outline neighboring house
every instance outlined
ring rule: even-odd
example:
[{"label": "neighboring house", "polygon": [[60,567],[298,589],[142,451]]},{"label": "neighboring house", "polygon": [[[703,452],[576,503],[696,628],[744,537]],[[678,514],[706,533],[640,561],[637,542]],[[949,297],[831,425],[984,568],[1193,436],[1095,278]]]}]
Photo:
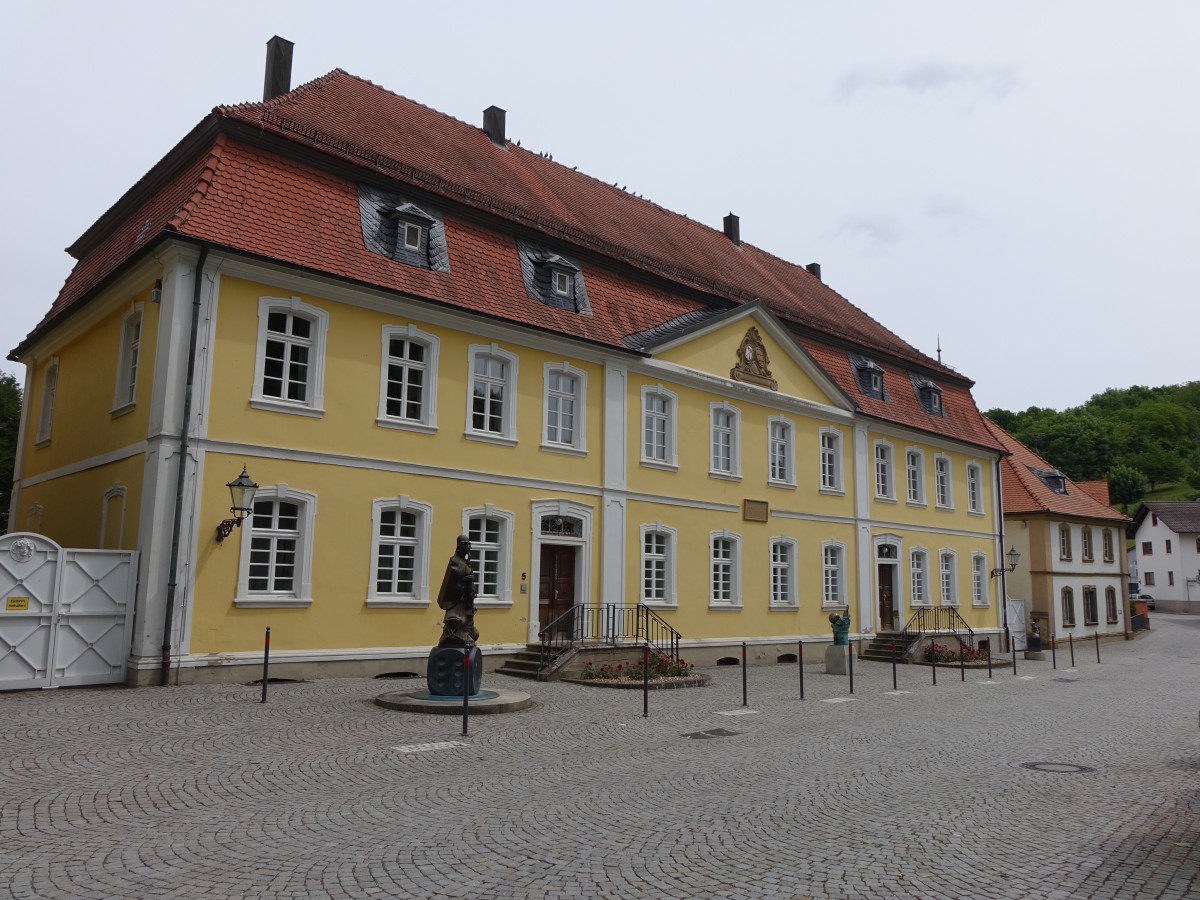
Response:
[{"label": "neighboring house", "polygon": [[1200,500],[1169,502],[1144,502],[1138,507],[1128,528],[1128,537],[1133,540],[1141,579],[1141,591],[1155,598],[1155,606],[1158,611],[1191,612],[1200,610]]},{"label": "neighboring house", "polygon": [[1027,602],[1029,618],[1038,621],[1044,639],[1090,638],[1095,634],[1108,635],[1129,634],[1128,572],[1123,545],[1124,528],[1130,520],[1107,504],[1107,491],[1094,482],[1075,483],[999,426],[988,420],[992,432],[1010,453],[1002,462],[1005,541],[1020,553],[1020,565],[1006,577],[1009,598]]},{"label": "neighboring house", "polygon": [[[66,546],[115,545],[142,550],[130,681],[151,681],[166,664],[183,680],[253,678],[267,625],[273,632],[272,659],[290,674],[418,671],[441,630],[436,595],[458,533],[471,538],[482,646],[492,666],[575,608],[602,608],[612,624],[622,609],[648,608],[680,631],[686,658],[711,663],[749,641],[755,660],[786,658],[800,639],[829,639],[828,612],[849,608],[858,634],[903,626],[916,608],[951,608],[980,635],[1000,632],[998,463],[1002,451],[972,399],[969,380],[908,345],[823,283],[817,266],[800,267],[740,241],[736,216],[714,230],[507,141],[502,109],[488,108],[478,129],[338,70],[294,90],[268,88],[264,102],[216,108],[70,247],[78,262],[45,318],[9,357],[27,365],[25,410],[12,505],[13,528],[41,532]],[[246,522],[220,541],[213,529],[231,515],[229,484],[245,469],[259,487]]]}]

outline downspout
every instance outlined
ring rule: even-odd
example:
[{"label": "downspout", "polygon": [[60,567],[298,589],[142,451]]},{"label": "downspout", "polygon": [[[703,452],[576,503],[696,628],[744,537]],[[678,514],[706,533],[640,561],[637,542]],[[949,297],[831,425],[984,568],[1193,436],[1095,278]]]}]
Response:
[{"label": "downspout", "polygon": [[195,273],[193,299],[182,422],[178,453],[179,461],[176,483],[176,493],[173,517],[172,538],[164,622],[161,665],[161,686],[168,686],[171,661],[171,639],[177,582],[177,574],[189,438],[195,368],[195,359],[198,336],[204,268],[209,247],[202,245]]},{"label": "downspout", "polygon": [[1000,555],[997,561],[1000,572],[1000,601],[1003,615],[1003,625],[1009,644],[1009,651],[1015,653],[1013,642],[1008,620],[1006,576],[1008,572],[1003,547],[1005,535],[1004,524],[1002,482],[1002,457],[997,457],[995,464],[996,480],[997,512],[999,532],[999,551]]}]

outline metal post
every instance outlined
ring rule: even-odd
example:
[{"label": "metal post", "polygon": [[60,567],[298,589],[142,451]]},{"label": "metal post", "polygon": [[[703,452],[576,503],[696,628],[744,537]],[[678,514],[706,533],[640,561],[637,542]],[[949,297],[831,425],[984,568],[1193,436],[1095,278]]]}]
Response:
[{"label": "metal post", "polygon": [[932,676],[932,683],[935,687],[937,684],[937,656],[933,641],[931,638],[930,649],[930,653]]},{"label": "metal post", "polygon": [[1010,637],[1010,648],[1012,659],[1013,676],[1017,676],[1017,651],[1015,647],[1015,642]]},{"label": "metal post", "polygon": [[803,648],[803,642],[798,640],[798,662],[800,686],[800,699],[803,700],[805,696],[804,687],[804,671]]},{"label": "metal post", "polygon": [[992,679],[992,659],[990,647],[990,641],[989,639],[987,651],[988,673],[988,680],[991,681]]},{"label": "metal post", "polygon": [[898,690],[897,673],[897,661],[896,657],[897,651],[897,647],[895,643],[891,644],[892,656],[893,690]]},{"label": "metal post", "polygon": [[648,676],[649,666],[649,645],[648,642],[643,645],[643,717],[648,717],[648,686],[649,680]]},{"label": "metal post", "polygon": [[1073,645],[1073,635],[1069,632],[1068,637],[1069,648],[1070,650],[1071,667],[1074,668],[1076,664],[1075,659]]},{"label": "metal post", "polygon": [[463,704],[462,713],[463,717],[462,728],[462,736],[468,736],[469,708],[470,680],[471,680],[470,658],[472,645],[469,641],[463,650]]},{"label": "metal post", "polygon": [[265,703],[267,699],[270,637],[270,627],[266,627],[265,631],[262,682],[261,684],[262,688],[261,702]]},{"label": "metal post", "polygon": [[1094,635],[1095,639],[1095,644],[1096,652],[1097,662],[1099,665],[1101,661],[1100,656],[1099,634],[1097,631]]},{"label": "metal post", "polygon": [[748,687],[747,664],[747,647],[746,642],[742,642],[742,677],[743,699],[743,707],[748,706]]},{"label": "metal post", "polygon": [[854,695],[854,686],[853,649],[852,645],[848,642],[847,649],[849,681],[850,694]]},{"label": "metal post", "polygon": [[1057,670],[1056,651],[1057,640],[1055,635],[1051,635],[1050,639],[1052,654],[1052,669]]}]

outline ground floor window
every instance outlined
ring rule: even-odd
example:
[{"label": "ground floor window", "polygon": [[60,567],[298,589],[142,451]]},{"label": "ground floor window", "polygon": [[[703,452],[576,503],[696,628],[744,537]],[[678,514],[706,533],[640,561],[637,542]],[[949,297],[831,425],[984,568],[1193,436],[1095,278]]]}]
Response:
[{"label": "ground floor window", "polygon": [[1105,592],[1106,600],[1107,623],[1112,624],[1117,623],[1118,619],[1118,611],[1116,590],[1112,587],[1108,587]]},{"label": "ground floor window", "polygon": [[1075,626],[1075,621],[1074,597],[1072,588],[1063,588],[1061,594],[1062,621],[1064,626]]}]

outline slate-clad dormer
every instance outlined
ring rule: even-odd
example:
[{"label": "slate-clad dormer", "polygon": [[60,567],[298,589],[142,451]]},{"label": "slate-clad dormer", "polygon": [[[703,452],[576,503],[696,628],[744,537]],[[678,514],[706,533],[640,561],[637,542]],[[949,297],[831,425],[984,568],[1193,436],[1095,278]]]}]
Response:
[{"label": "slate-clad dormer", "polygon": [[945,416],[942,400],[942,390],[936,383],[926,377],[910,373],[910,378],[919,401],[924,410],[932,415]]},{"label": "slate-clad dormer", "polygon": [[523,241],[518,241],[518,251],[523,279],[528,296],[547,305],[587,315],[591,315],[582,269],[575,261],[545,248]]},{"label": "slate-clad dormer", "polygon": [[865,395],[883,400],[889,399],[884,379],[883,369],[876,363],[862,356],[850,353],[849,358],[860,389]]},{"label": "slate-clad dormer", "polygon": [[450,271],[443,219],[439,212],[424,204],[419,205],[398,195],[370,186],[359,184],[359,204],[364,243],[367,249],[405,264],[442,271]]}]

